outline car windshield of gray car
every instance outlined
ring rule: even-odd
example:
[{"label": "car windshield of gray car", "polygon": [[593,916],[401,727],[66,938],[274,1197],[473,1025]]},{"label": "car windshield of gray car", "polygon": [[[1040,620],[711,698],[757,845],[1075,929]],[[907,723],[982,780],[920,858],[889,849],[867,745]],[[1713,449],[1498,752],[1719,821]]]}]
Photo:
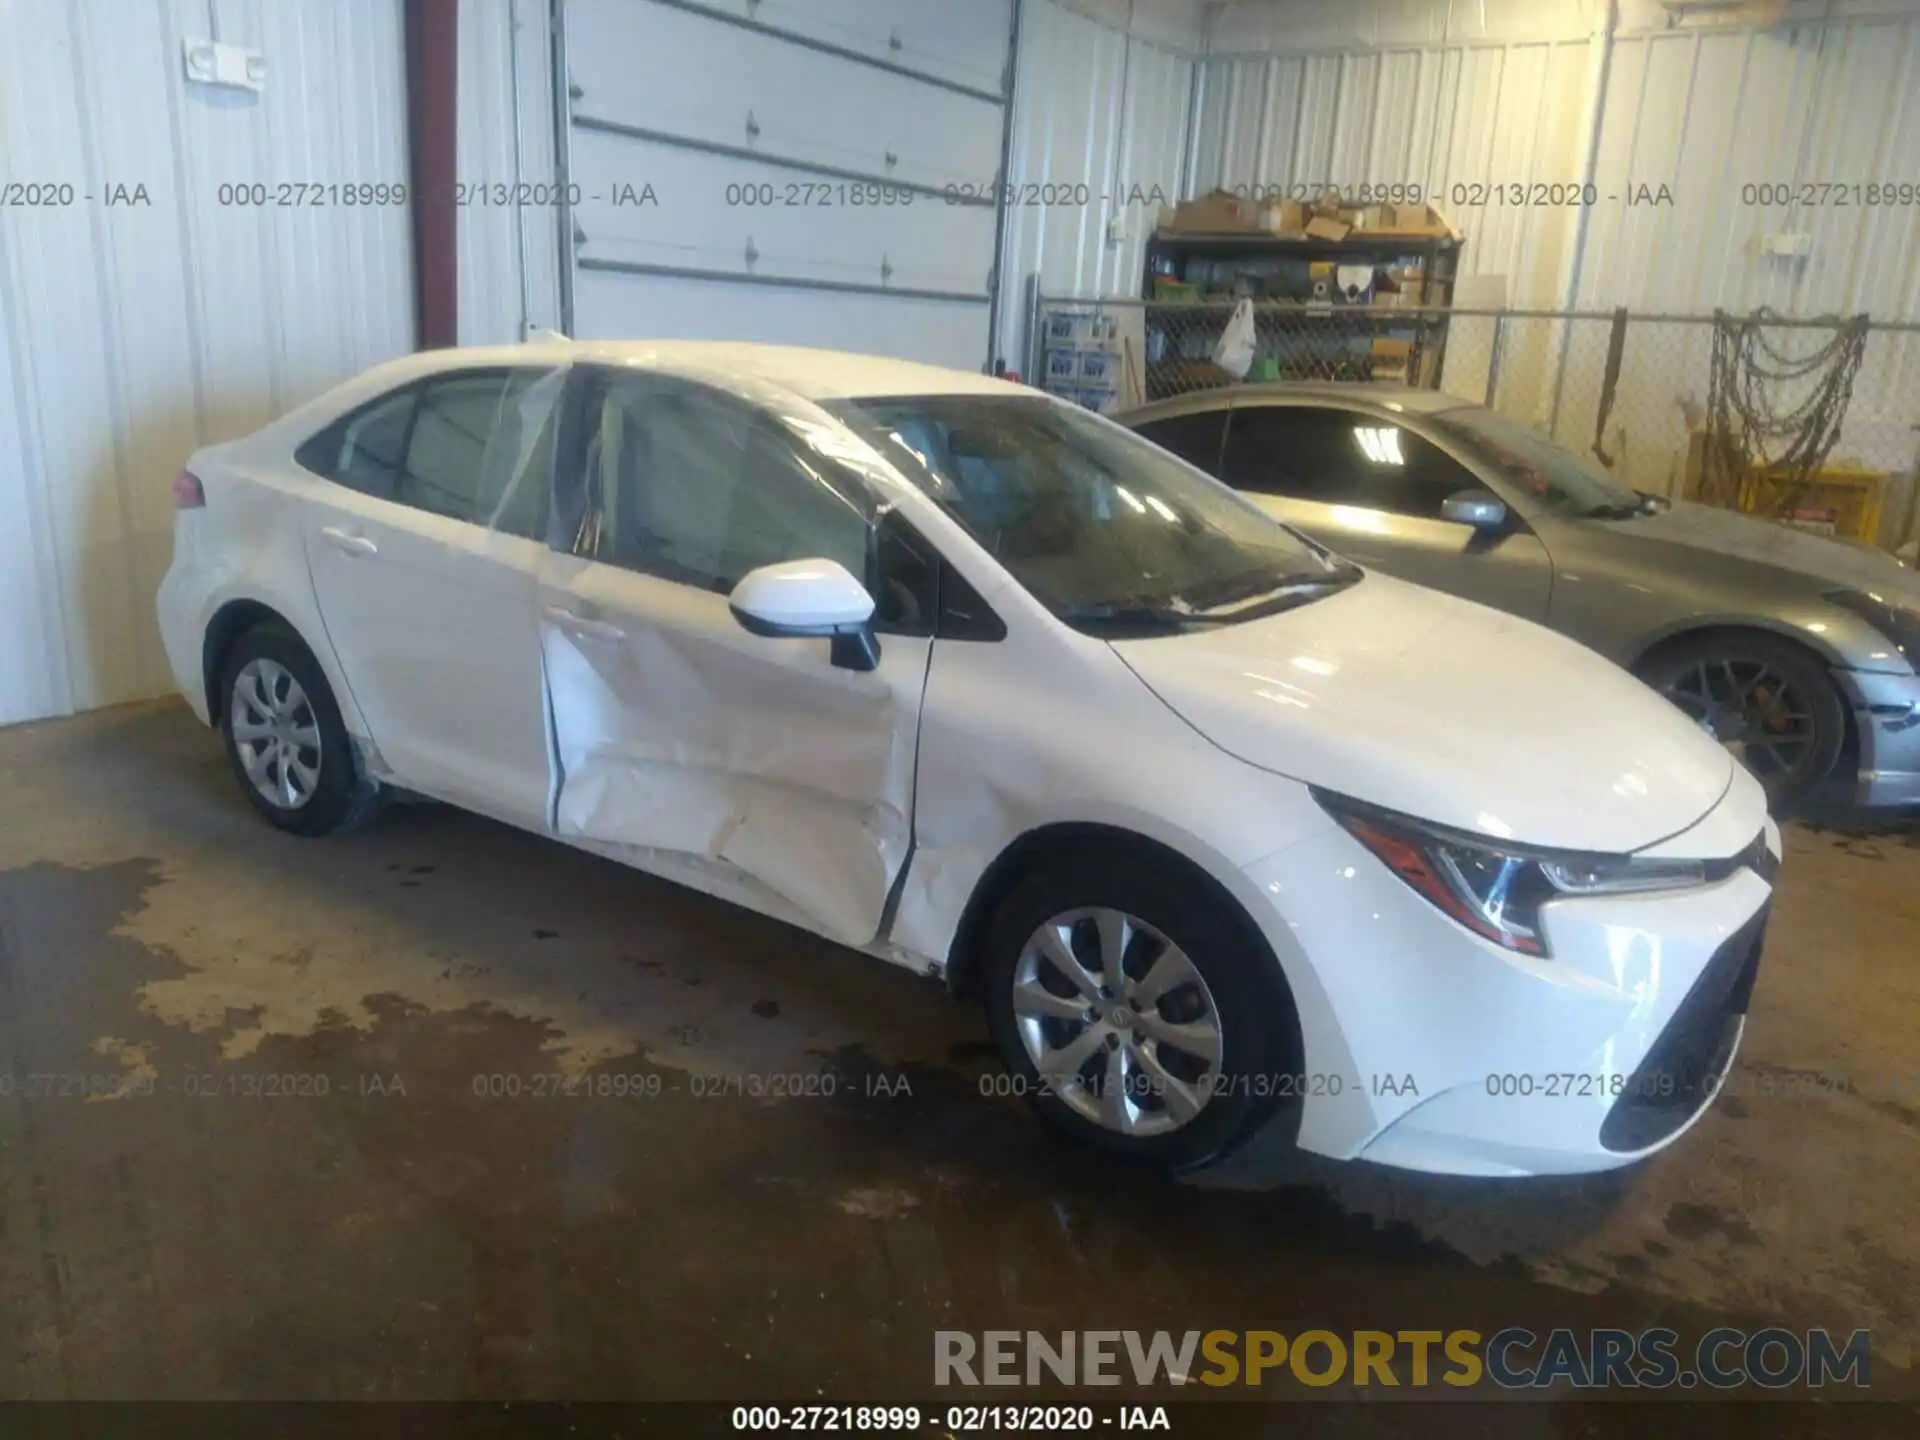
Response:
[{"label": "car windshield of gray car", "polygon": [[1443,411],[1431,417],[1431,424],[1445,436],[1465,446],[1498,468],[1504,477],[1520,488],[1539,505],[1559,513],[1589,517],[1626,519],[1645,512],[1643,496],[1616,481],[1598,463],[1556,444],[1539,431],[1484,408],[1469,406]]},{"label": "car windshield of gray car", "polygon": [[1053,613],[1080,630],[1112,638],[1167,634],[1250,619],[1319,598],[1360,578],[1361,571],[1280,524],[1234,493],[1121,428],[1046,397],[1014,395],[936,395],[845,400],[829,407],[947,512]]}]

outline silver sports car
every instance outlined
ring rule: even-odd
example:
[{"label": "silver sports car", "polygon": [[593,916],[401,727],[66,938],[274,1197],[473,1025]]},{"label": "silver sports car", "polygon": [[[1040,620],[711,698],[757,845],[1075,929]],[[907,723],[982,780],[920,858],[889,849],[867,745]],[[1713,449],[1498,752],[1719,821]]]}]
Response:
[{"label": "silver sports car", "polygon": [[1699,720],[1764,780],[1778,810],[1878,810],[1920,805],[1920,577],[1888,555],[1739,514],[1665,500],[1624,488],[1598,465],[1501,414],[1432,391],[1283,383],[1210,390],[1150,404],[1114,418],[1241,491],[1296,528],[1362,564],[1543,622],[1626,666]]}]

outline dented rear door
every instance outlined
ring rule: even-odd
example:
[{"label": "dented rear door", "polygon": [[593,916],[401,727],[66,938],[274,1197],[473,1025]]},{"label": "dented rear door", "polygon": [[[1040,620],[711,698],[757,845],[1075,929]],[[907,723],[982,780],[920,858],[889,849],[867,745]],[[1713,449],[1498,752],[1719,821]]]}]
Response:
[{"label": "dented rear door", "polygon": [[555,527],[541,582],[539,625],[553,749],[552,827],[559,835],[687,857],[763,887],[831,937],[853,945],[873,940],[909,845],[914,756],[931,639],[884,635],[878,668],[864,673],[833,666],[827,639],[751,635],[733,616],[726,597],[741,575],[759,565],[824,555],[861,577],[873,551],[873,502],[855,479],[803,450],[764,410],[715,389],[659,375],[616,373],[591,382],[582,403],[575,493],[556,487]]}]

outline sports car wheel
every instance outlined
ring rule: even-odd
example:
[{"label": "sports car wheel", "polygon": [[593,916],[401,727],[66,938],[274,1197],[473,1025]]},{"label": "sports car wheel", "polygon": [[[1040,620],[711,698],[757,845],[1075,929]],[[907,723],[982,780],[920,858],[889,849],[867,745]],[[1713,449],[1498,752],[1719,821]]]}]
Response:
[{"label": "sports car wheel", "polygon": [[1641,675],[1720,742],[1766,786],[1770,803],[1777,808],[1792,803],[1830,772],[1845,740],[1845,713],[1841,695],[1819,661],[1793,645],[1761,635],[1705,636],[1657,655]]}]

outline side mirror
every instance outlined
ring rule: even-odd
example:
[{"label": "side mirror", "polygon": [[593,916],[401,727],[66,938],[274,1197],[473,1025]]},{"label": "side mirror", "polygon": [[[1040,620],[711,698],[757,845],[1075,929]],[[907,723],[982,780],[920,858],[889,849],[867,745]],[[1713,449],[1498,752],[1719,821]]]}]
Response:
[{"label": "side mirror", "polygon": [[814,558],[759,567],[742,578],[729,595],[729,605],[737,621],[752,634],[773,637],[829,636],[832,640],[831,663],[842,668],[869,671],[877,667],[880,648],[871,623],[876,603],[865,588],[844,566],[830,559]]},{"label": "side mirror", "polygon": [[1448,521],[1487,530],[1500,528],[1507,523],[1509,511],[1504,502],[1490,492],[1482,489],[1471,489],[1455,493],[1443,501],[1441,517]]}]

